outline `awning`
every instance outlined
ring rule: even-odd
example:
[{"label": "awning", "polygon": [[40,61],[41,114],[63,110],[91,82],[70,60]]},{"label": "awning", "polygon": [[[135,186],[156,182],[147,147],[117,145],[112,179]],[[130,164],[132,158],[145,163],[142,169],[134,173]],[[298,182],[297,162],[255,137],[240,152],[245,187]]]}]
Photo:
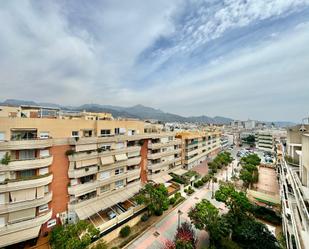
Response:
[{"label": "awning", "polygon": [[114,164],[112,163],[114,163],[114,159],[113,156],[107,156],[105,157],[101,157],[101,161],[102,165]]},{"label": "awning", "polygon": [[163,183],[163,184],[169,181],[170,180],[172,180],[172,177],[167,173],[163,173],[165,174],[161,174],[157,176],[153,176],[155,177],[151,180],[154,181],[156,183],[161,184],[159,183]]},{"label": "awning", "polygon": [[31,239],[36,238],[39,234],[40,228],[41,230],[41,225],[31,228],[29,228],[15,232],[6,234],[0,236],[0,248],[17,243]]},{"label": "awning", "polygon": [[172,172],[173,173],[180,176],[188,172],[189,171],[181,168],[179,169],[178,169]]},{"label": "awning", "polygon": [[139,184],[129,188],[123,188],[119,191],[117,192],[115,191],[111,193],[107,196],[103,196],[99,199],[95,200],[91,202],[91,205],[86,205],[83,207],[76,208],[75,211],[78,216],[80,220],[82,220],[86,219],[94,214],[100,212],[98,211],[104,210],[120,202],[123,202],[132,197],[140,190],[141,186],[140,184]]},{"label": "awning", "polygon": [[117,154],[119,155],[115,155],[116,161],[120,161],[127,160],[128,159],[126,154]]}]

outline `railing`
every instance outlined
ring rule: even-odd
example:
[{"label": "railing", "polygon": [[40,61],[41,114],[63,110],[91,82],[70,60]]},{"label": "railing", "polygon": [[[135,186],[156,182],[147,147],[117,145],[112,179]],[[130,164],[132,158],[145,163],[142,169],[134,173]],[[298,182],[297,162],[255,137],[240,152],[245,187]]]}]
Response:
[{"label": "railing", "polygon": [[4,204],[0,205],[0,214],[4,214],[6,213],[13,212],[24,209],[28,208],[37,207],[45,204],[51,201],[52,197],[52,192],[48,192],[50,193],[45,194],[43,198],[42,198],[20,202]]},{"label": "railing", "polygon": [[34,139],[32,140],[24,140],[8,141],[0,142],[0,150],[13,150],[30,149],[34,149],[51,147],[53,143],[52,139]]},{"label": "railing", "polygon": [[7,165],[0,165],[0,172],[7,171],[14,171],[30,169],[34,169],[39,168],[46,167],[52,164],[53,158],[53,156],[49,156],[45,157],[39,158],[20,160],[13,160]]},{"label": "railing", "polygon": [[48,221],[51,218],[52,214],[52,210],[49,210],[49,212],[31,219],[15,223],[11,224],[7,224],[6,226],[0,228],[0,236],[2,236],[10,233],[17,232],[20,230],[23,230],[31,228],[36,226],[41,225]]},{"label": "railing", "polygon": [[5,192],[19,190],[24,189],[37,187],[47,185],[52,182],[53,177],[54,176],[50,173],[47,174],[38,176],[33,177],[35,178],[14,179],[8,180],[3,184],[0,185],[0,192]]}]

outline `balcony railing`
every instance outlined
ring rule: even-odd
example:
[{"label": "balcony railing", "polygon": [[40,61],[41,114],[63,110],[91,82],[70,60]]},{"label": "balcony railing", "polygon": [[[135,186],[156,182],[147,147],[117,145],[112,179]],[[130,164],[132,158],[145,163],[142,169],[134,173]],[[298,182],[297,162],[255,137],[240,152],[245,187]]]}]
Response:
[{"label": "balcony railing", "polygon": [[4,192],[20,190],[28,188],[33,188],[41,186],[47,185],[52,182],[53,176],[51,173],[48,173],[48,174],[36,176],[28,178],[14,179],[8,179],[0,185],[0,192]]},{"label": "balcony railing", "polygon": [[32,159],[22,160],[15,160],[11,161],[8,165],[0,165],[0,172],[7,171],[16,171],[21,170],[34,169],[46,167],[51,165],[53,161],[53,156],[49,156],[45,157]]},{"label": "balcony railing", "polygon": [[52,139],[34,139],[32,140],[26,140],[8,141],[0,142],[0,150],[14,150],[31,149],[35,149],[51,147],[53,143]]},{"label": "balcony railing", "polygon": [[42,198],[20,202],[4,204],[0,205],[0,214],[4,214],[6,213],[13,212],[24,209],[36,207],[46,204],[50,202],[52,198],[52,192],[48,192],[50,193],[45,194],[43,198]]}]

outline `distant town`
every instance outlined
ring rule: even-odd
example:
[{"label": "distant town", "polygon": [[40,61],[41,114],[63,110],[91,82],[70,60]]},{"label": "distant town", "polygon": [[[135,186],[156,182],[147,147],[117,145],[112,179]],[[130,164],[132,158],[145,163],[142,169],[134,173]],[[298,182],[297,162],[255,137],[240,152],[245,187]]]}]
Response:
[{"label": "distant town", "polygon": [[[157,248],[158,236],[170,240],[169,232],[181,229],[194,229],[194,239],[190,242],[199,247],[217,242],[205,238],[204,229],[186,227],[201,221],[195,215],[203,205],[218,211],[218,217],[232,213],[231,204],[222,196],[228,188],[229,193],[243,193],[246,202],[253,207],[242,215],[254,216],[269,229],[269,237],[276,241],[284,238],[282,243],[304,249],[308,238],[306,231],[308,223],[308,175],[307,170],[309,154],[303,148],[309,147],[308,124],[303,124],[288,128],[283,128],[253,120],[241,121],[235,120],[227,124],[218,125],[182,122],[164,122],[152,119],[142,120],[131,118],[114,118],[111,113],[80,111],[69,111],[51,107],[24,105],[19,106],[0,106],[0,247],[11,248],[35,248],[51,244],[53,248],[61,248],[61,236],[70,236],[68,228],[74,226],[81,231],[88,232],[92,239],[85,241],[77,237],[78,243],[87,243],[90,248],[142,248],[146,244],[151,248]],[[162,249],[168,243],[176,243],[172,241],[161,244]],[[206,228],[211,235],[212,231]]]}]

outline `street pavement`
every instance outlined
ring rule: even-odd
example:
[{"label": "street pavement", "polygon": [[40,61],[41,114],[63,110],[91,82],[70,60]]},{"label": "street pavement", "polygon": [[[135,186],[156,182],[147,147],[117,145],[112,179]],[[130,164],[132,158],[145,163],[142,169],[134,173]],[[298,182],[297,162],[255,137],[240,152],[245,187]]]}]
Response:
[{"label": "street pavement", "polygon": [[[208,184],[206,184],[200,189],[196,189],[196,191],[174,210],[166,216],[162,218],[159,222],[153,225],[142,235],[132,243],[124,248],[133,249],[159,249],[163,247],[164,243],[168,240],[173,240],[178,224],[178,210],[182,211],[182,215],[180,215],[180,222],[190,221],[188,217],[188,213],[192,207],[203,199],[207,199],[208,200],[219,209],[221,213],[228,211],[224,204],[215,200],[211,198],[211,183],[208,190]],[[198,248],[201,248],[203,246],[207,246],[208,242],[208,235],[206,231],[195,230],[198,238]],[[224,170],[217,174],[218,181],[221,180],[226,181],[226,171]],[[228,178],[230,179],[232,175],[232,164],[228,169]],[[237,168],[237,160],[233,160],[233,168]],[[218,188],[219,184],[215,182],[214,187],[215,192]]]}]

